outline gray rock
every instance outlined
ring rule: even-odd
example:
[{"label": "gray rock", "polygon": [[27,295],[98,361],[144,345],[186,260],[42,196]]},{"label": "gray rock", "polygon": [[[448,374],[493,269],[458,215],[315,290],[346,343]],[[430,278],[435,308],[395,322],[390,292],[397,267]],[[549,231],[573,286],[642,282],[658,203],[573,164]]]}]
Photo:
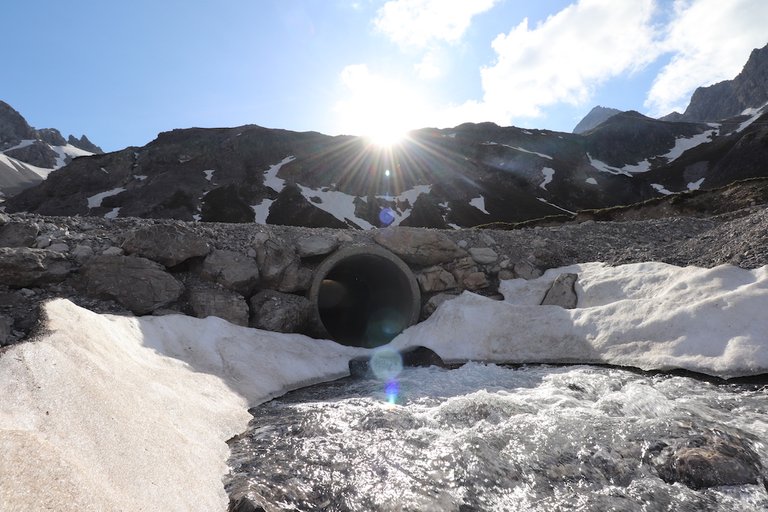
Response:
[{"label": "gray rock", "polygon": [[474,272],[467,275],[463,278],[461,283],[465,289],[474,291],[482,289],[487,288],[490,284],[485,273],[481,272]]},{"label": "gray rock", "polygon": [[303,297],[269,290],[263,290],[252,297],[250,301],[252,315],[249,326],[261,329],[277,332],[300,332],[306,324],[309,318],[311,307],[309,300]]},{"label": "gray rock", "polygon": [[62,253],[65,253],[69,251],[69,247],[68,244],[61,242],[51,244],[48,248],[49,250]]},{"label": "gray rock", "polygon": [[178,299],[184,289],[183,285],[167,272],[160,264],[144,258],[129,256],[101,256],[93,256],[81,269],[82,285],[87,295],[97,298],[114,300],[136,314],[140,315],[150,313]]},{"label": "gray rock", "polygon": [[259,282],[260,274],[259,268],[254,260],[239,252],[224,250],[213,250],[206,258],[200,268],[200,275],[204,278],[216,282],[229,289],[237,292],[246,297],[250,296]]},{"label": "gray rock", "polygon": [[545,295],[540,305],[555,305],[567,309],[574,309],[577,305],[578,300],[574,286],[578,278],[578,274],[568,273],[558,275]]},{"label": "gray rock", "polygon": [[374,240],[379,244],[388,249],[408,263],[425,266],[448,262],[465,256],[468,254],[443,233],[420,228],[395,227],[382,229],[374,233]]},{"label": "gray rock", "polygon": [[295,264],[293,264],[284,271],[282,278],[276,288],[282,292],[290,293],[308,290],[311,285],[313,273],[309,268],[301,267]]},{"label": "gray rock", "polygon": [[42,249],[48,248],[51,244],[51,239],[49,236],[41,235],[36,238],[35,242],[34,247]]},{"label": "gray rock", "polygon": [[269,239],[256,248],[257,255],[256,259],[260,273],[263,286],[271,288],[277,288],[283,279],[284,275],[289,268],[299,269],[300,265],[300,261],[298,256],[294,249],[274,239]]},{"label": "gray rock", "polygon": [[35,244],[39,231],[36,225],[18,222],[11,222],[0,226],[0,247],[31,247]]},{"label": "gray rock", "polygon": [[493,249],[487,248],[470,248],[469,251],[470,255],[474,261],[480,264],[486,265],[494,263],[498,260],[498,255]]},{"label": "gray rock", "polygon": [[0,226],[2,226],[10,222],[10,217],[7,215],[1,212],[0,213]]},{"label": "gray rock", "polygon": [[311,257],[329,254],[338,248],[340,244],[338,239],[330,237],[318,235],[310,235],[300,238],[296,243],[296,250],[301,258]]},{"label": "gray rock", "polygon": [[188,300],[194,316],[200,318],[204,318],[210,316],[215,316],[226,320],[234,324],[244,326],[248,326],[249,316],[249,311],[247,303],[243,296],[235,292],[223,289],[213,288],[196,288],[188,291]]},{"label": "gray rock", "polygon": [[434,266],[426,269],[416,275],[417,282],[418,282],[422,292],[426,293],[437,292],[456,288],[457,284],[453,275],[440,266]]},{"label": "gray rock", "polygon": [[65,256],[59,253],[45,249],[17,248],[0,248],[0,283],[16,288],[42,285],[61,281],[68,276],[72,270],[72,266]]},{"label": "gray rock", "polygon": [[143,227],[135,230],[130,233],[122,245],[123,250],[128,254],[135,254],[155,261],[169,267],[177,265],[191,258],[204,256],[208,254],[210,248],[207,242],[188,228],[176,225],[161,224]]},{"label": "gray rock", "polygon": [[528,261],[524,261],[518,262],[514,264],[513,269],[515,277],[524,279],[529,280],[535,279],[543,275],[543,271]]},{"label": "gray rock", "polygon": [[0,314],[0,347],[7,345],[13,342],[12,331],[13,324],[13,320],[6,316]]},{"label": "gray rock", "polygon": [[72,250],[71,254],[77,261],[82,262],[86,260],[94,255],[94,251],[90,246],[81,244],[78,245]]},{"label": "gray rock", "polygon": [[119,256],[124,254],[124,252],[120,247],[112,246],[104,250],[102,254],[106,256]]},{"label": "gray rock", "polygon": [[422,308],[421,315],[422,320],[427,318],[433,314],[440,305],[449,300],[456,298],[459,295],[447,293],[440,293],[432,297],[426,302]]},{"label": "gray rock", "polygon": [[474,261],[471,257],[465,257],[455,261],[448,267],[455,279],[458,285],[461,286],[465,278],[471,274],[478,272],[478,268]]}]

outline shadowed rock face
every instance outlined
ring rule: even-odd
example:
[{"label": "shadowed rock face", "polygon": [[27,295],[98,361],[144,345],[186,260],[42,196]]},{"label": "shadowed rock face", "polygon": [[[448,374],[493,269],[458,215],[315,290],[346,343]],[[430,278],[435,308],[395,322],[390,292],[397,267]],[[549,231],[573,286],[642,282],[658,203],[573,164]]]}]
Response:
[{"label": "shadowed rock face", "polygon": [[696,89],[686,110],[683,115],[683,119],[690,121],[717,121],[738,115],[748,108],[760,107],[768,102],[768,49],[768,44],[762,48],[753,50],[746,64],[740,74],[732,80],[723,81],[713,85]]}]

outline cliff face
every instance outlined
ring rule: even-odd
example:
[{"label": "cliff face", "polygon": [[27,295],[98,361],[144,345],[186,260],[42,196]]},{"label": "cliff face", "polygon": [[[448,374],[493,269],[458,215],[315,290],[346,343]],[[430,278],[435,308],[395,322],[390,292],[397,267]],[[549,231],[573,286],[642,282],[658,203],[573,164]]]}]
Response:
[{"label": "cliff face", "polygon": [[753,50],[746,64],[740,74],[732,80],[725,81],[706,87],[700,87],[694,92],[689,105],[683,115],[684,119],[688,121],[718,121],[739,115],[746,109],[760,107],[768,103],[768,45],[762,48]]}]

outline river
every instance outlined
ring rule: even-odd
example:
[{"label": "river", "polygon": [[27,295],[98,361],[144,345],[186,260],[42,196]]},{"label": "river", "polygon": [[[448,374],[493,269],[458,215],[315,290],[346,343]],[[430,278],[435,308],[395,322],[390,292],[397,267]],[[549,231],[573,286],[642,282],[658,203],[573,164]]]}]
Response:
[{"label": "river", "polygon": [[249,430],[231,441],[231,472],[225,483],[230,496],[247,496],[251,503],[269,512],[287,510],[368,511],[683,511],[768,511],[768,387],[763,384],[718,384],[683,376],[655,375],[622,369],[590,366],[533,366],[516,368],[470,363],[457,369],[409,368],[385,378],[349,378],[300,390],[254,408]]}]

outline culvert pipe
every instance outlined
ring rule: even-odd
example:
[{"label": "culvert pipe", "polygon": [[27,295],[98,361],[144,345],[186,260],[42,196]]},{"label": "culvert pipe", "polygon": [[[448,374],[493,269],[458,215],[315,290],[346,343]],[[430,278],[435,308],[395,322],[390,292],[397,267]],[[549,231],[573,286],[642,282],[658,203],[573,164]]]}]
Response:
[{"label": "culvert pipe", "polygon": [[312,321],[315,334],[348,345],[371,348],[385,344],[418,320],[421,306],[421,298],[418,284],[409,267],[399,258],[385,249],[375,246],[349,247],[337,251],[325,259],[315,272],[308,296],[312,306]]}]

